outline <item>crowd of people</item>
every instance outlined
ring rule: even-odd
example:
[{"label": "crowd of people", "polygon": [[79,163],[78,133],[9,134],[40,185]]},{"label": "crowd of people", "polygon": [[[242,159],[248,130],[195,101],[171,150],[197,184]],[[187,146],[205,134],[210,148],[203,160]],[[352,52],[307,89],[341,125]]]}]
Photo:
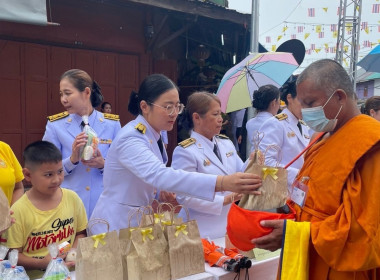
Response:
[{"label": "crowd of people", "polygon": [[[72,69],[63,74],[60,81],[60,100],[66,111],[49,117],[43,139],[28,145],[23,152],[24,165],[22,169],[8,144],[0,142],[0,185],[12,209],[13,225],[1,235],[1,241],[19,251],[19,264],[25,267],[31,277],[40,277],[50,260],[46,245],[54,240],[67,241],[75,248],[79,238],[85,237],[87,224],[90,219],[102,219],[108,222],[110,231],[137,225],[137,220],[127,220],[128,212],[147,205],[160,198],[175,199],[187,208],[191,219],[196,219],[202,237],[217,238],[225,235],[229,208],[245,194],[259,195],[262,184],[261,174],[244,173],[244,163],[238,153],[237,146],[227,136],[220,134],[224,123],[220,100],[212,93],[200,91],[190,95],[185,106],[180,103],[178,89],[173,81],[161,74],[154,74],[145,78],[136,92],[131,93],[127,111],[137,117],[121,128],[118,116],[111,113],[111,103],[104,102],[100,87],[84,70]],[[307,252],[308,266],[302,267],[302,262],[292,262],[297,269],[307,271],[310,279],[374,279],[380,275],[379,202],[378,204],[380,178],[377,167],[380,163],[380,124],[377,120],[380,103],[379,97],[368,98],[361,115],[350,78],[342,66],[332,60],[326,59],[311,63],[298,77],[293,75],[281,89],[271,85],[263,85],[254,92],[252,106],[258,111],[257,116],[247,122],[248,141],[252,141],[255,133],[262,133],[259,149],[265,152],[265,165],[286,167],[288,171],[288,188],[290,193],[299,185],[303,185],[304,199],[292,203],[296,213],[296,221],[278,220],[261,221],[261,225],[273,229],[268,235],[252,240],[257,248],[273,250],[283,247],[283,260],[292,259],[292,255]],[[183,125],[191,137],[179,143],[173,154],[171,167],[167,166],[168,156],[163,138],[172,130],[179,114]],[[89,138],[83,131],[84,126],[90,126],[99,137],[99,144],[91,159],[85,161],[80,155]],[[100,223],[91,228],[91,234],[103,233],[108,229]],[[32,187],[24,193],[22,179],[31,183]],[[287,107],[279,113],[281,99]],[[302,244],[302,236],[308,236],[310,241]],[[289,264],[280,272],[284,275],[289,271]],[[186,213],[182,210],[178,215],[186,220]],[[302,152],[306,153],[288,166]],[[311,138],[316,142],[309,146]],[[95,110],[101,104],[101,111]]]}]

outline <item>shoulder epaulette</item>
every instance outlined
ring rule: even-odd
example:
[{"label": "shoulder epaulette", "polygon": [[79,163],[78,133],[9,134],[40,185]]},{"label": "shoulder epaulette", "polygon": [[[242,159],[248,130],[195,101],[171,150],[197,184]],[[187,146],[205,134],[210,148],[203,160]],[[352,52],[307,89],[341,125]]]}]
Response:
[{"label": "shoulder epaulette", "polygon": [[195,143],[196,143],[196,139],[194,138],[188,138],[188,139],[181,141],[183,142],[178,143],[178,145],[184,148],[186,148],[190,146]]},{"label": "shoulder epaulette", "polygon": [[140,123],[138,123],[135,127],[135,129],[139,131],[140,133],[145,134],[146,130],[146,128],[144,124]]},{"label": "shoulder epaulette", "polygon": [[119,121],[120,119],[119,115],[106,113],[103,113],[105,119],[113,120],[115,121]]},{"label": "shoulder epaulette", "polygon": [[286,120],[288,116],[286,115],[288,114],[282,113],[276,115],[275,116],[279,121],[284,120]]},{"label": "shoulder epaulette", "polygon": [[299,120],[299,124],[300,123],[305,126],[307,126],[307,125],[303,120]]},{"label": "shoulder epaulette", "polygon": [[229,137],[223,134],[219,134],[215,136],[218,138],[225,139],[229,139]]},{"label": "shoulder epaulette", "polygon": [[66,117],[70,114],[66,111],[64,112],[63,112],[53,115],[47,117],[50,122],[52,122]]}]

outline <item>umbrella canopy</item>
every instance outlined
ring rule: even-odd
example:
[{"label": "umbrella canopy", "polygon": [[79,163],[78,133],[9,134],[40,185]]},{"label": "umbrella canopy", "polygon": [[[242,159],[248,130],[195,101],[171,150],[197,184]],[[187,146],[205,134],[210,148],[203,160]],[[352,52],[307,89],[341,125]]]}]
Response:
[{"label": "umbrella canopy", "polygon": [[360,66],[369,72],[380,72],[380,44],[373,49],[372,49],[370,53],[365,56],[357,65]]},{"label": "umbrella canopy", "polygon": [[226,113],[246,108],[251,106],[252,96],[253,92],[261,86],[269,84],[280,87],[299,66],[297,62],[291,53],[285,53],[277,52],[275,53],[269,53],[251,54],[239,63],[227,71],[222,80],[218,89],[217,94],[221,102],[221,110]]}]

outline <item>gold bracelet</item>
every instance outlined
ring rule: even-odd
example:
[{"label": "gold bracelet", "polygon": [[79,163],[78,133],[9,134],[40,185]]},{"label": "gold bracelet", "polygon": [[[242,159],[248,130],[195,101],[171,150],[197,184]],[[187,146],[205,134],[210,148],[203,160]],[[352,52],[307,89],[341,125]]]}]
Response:
[{"label": "gold bracelet", "polygon": [[220,188],[221,188],[221,192],[223,192],[223,181],[225,176],[222,176]]}]

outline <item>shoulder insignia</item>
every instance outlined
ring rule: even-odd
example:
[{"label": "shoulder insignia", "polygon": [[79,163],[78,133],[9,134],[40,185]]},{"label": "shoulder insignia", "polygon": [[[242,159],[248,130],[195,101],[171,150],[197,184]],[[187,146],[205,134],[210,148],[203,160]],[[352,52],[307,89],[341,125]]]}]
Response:
[{"label": "shoulder insignia", "polygon": [[223,134],[219,134],[215,136],[218,138],[225,139],[229,139],[229,137]]},{"label": "shoulder insignia", "polygon": [[195,143],[196,143],[196,139],[194,138],[189,138],[177,144],[180,146],[184,148],[186,148],[190,146]]},{"label": "shoulder insignia", "polygon": [[115,121],[119,121],[120,119],[119,115],[106,113],[103,113],[105,119],[113,120]]},{"label": "shoulder insignia", "polygon": [[300,123],[305,126],[307,126],[307,125],[303,120],[299,120],[299,124]]},{"label": "shoulder insignia", "polygon": [[52,122],[66,117],[70,114],[66,111],[64,112],[63,112],[53,115],[47,117],[50,122]]},{"label": "shoulder insignia", "polygon": [[146,128],[144,124],[140,123],[138,123],[135,127],[135,129],[139,131],[140,133],[145,134],[146,130]]},{"label": "shoulder insignia", "polygon": [[288,114],[282,113],[275,115],[275,119],[276,117],[279,121],[283,120],[286,120],[288,116],[286,115]]}]

